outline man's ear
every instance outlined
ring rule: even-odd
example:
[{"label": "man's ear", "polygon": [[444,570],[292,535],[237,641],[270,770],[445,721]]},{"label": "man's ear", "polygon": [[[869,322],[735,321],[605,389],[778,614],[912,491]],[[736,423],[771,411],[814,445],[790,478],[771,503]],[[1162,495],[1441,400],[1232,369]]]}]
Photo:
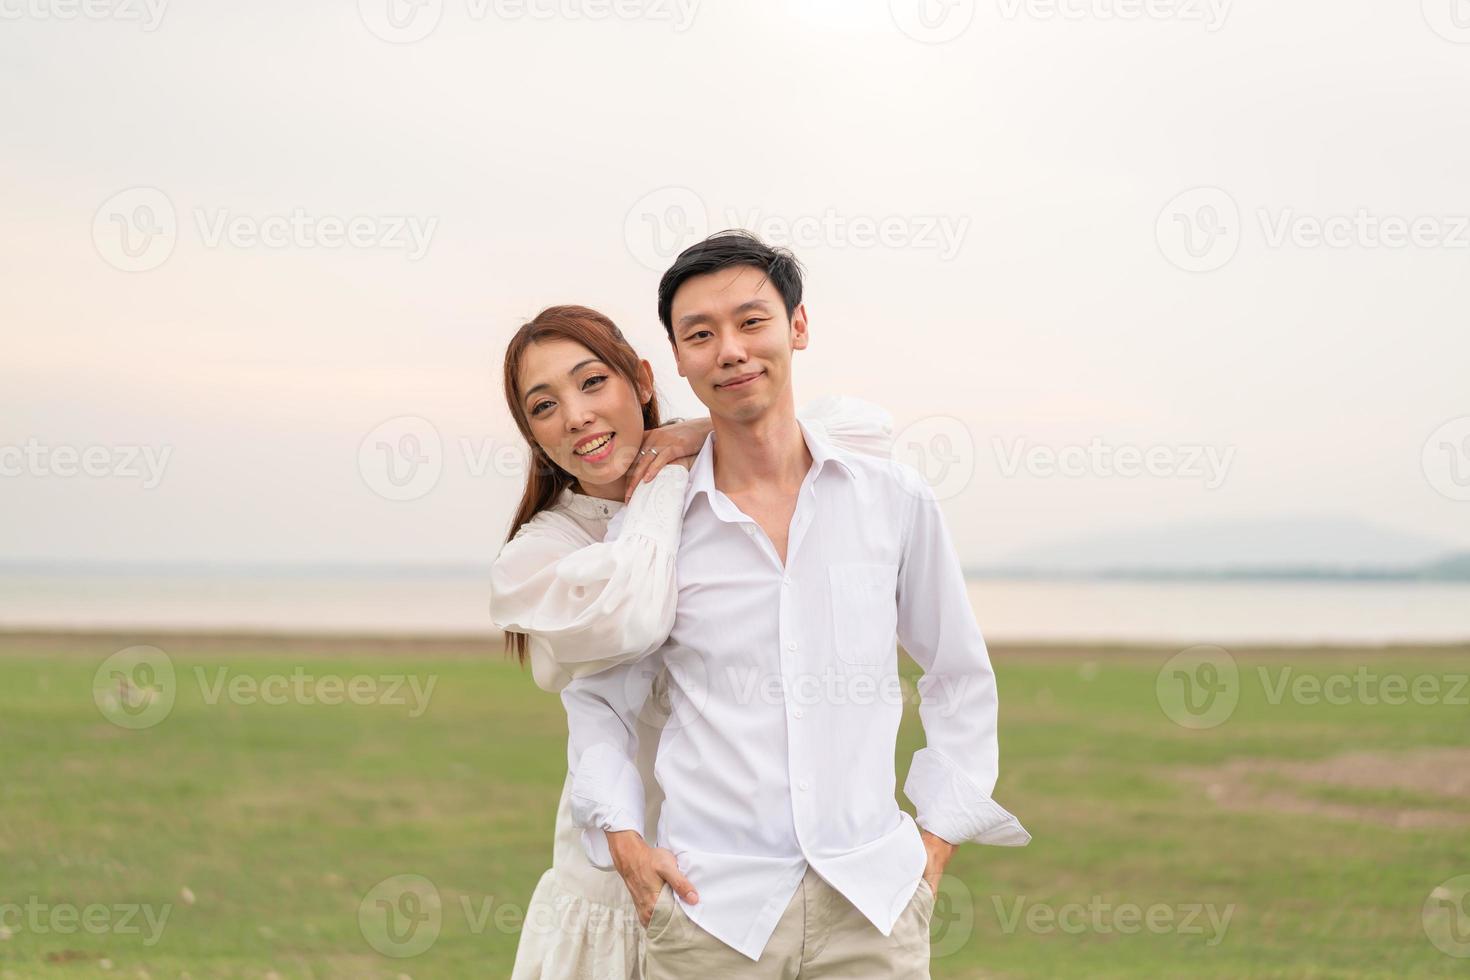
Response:
[{"label": "man's ear", "polygon": [[809,338],[807,316],[804,305],[800,303],[793,312],[791,319],[792,329],[792,350],[798,350],[807,348]]}]

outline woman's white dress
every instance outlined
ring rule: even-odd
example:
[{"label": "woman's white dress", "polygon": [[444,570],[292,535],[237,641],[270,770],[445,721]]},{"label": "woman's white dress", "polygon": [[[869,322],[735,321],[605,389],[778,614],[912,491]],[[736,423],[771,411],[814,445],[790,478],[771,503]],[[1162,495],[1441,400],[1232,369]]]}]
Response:
[{"label": "woman's white dress", "polygon": [[[528,522],[502,550],[492,569],[491,617],[499,629],[529,633],[529,658],[535,683],[549,692],[558,693],[575,677],[639,659],[659,647],[672,628],[677,598],[675,567],[688,475],[686,467],[671,465],[633,492],[616,539],[604,542],[609,522],[625,505],[565,490],[554,504]],[[570,816],[568,772],[556,815],[552,865],[541,877],[529,902],[511,980],[632,980],[639,977],[644,930],[620,875],[590,865]],[[802,421],[839,448],[876,455],[889,454],[893,438],[891,419],[883,409],[858,399],[830,396],[815,400],[798,414]],[[653,776],[653,760],[662,721],[655,709],[640,723],[638,767],[644,782],[647,805],[645,827],[656,827],[663,796]]]}]

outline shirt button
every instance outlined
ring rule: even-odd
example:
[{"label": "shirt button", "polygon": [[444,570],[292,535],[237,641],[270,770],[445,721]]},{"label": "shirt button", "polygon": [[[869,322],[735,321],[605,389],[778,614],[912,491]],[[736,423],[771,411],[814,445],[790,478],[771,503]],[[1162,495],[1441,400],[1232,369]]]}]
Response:
[{"label": "shirt button", "polygon": [[795,718],[799,719],[803,718],[804,714],[803,710],[800,708],[796,708],[793,713]]},{"label": "shirt button", "polygon": [[747,524],[743,527],[748,536],[749,535],[753,536],[755,532],[753,526]]},{"label": "shirt button", "polygon": [[783,587],[787,587],[791,584],[791,580],[789,577],[785,577],[782,581]]},{"label": "shirt button", "polygon": [[798,785],[800,790],[804,791],[808,790],[809,786],[808,781],[804,780],[801,780]]},{"label": "shirt button", "polygon": [[797,649],[797,645],[794,641],[788,643],[787,647],[789,651],[794,651]]}]

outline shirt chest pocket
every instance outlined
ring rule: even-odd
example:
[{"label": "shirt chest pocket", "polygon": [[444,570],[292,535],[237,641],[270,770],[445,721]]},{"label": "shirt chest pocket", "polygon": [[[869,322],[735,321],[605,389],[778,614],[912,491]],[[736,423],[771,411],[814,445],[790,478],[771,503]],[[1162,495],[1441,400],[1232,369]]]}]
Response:
[{"label": "shirt chest pocket", "polygon": [[885,663],[896,658],[896,588],[897,564],[877,562],[838,562],[829,565],[830,607],[835,648],[839,659],[850,664],[873,665]]}]

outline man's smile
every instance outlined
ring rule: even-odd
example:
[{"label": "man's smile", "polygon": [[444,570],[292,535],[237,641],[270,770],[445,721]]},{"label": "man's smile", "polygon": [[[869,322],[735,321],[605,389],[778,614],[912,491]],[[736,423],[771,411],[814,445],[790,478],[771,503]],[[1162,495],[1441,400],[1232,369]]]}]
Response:
[{"label": "man's smile", "polygon": [[764,371],[758,371],[748,374],[739,376],[725,383],[716,384],[715,388],[723,390],[732,390],[744,387],[764,374]]}]

